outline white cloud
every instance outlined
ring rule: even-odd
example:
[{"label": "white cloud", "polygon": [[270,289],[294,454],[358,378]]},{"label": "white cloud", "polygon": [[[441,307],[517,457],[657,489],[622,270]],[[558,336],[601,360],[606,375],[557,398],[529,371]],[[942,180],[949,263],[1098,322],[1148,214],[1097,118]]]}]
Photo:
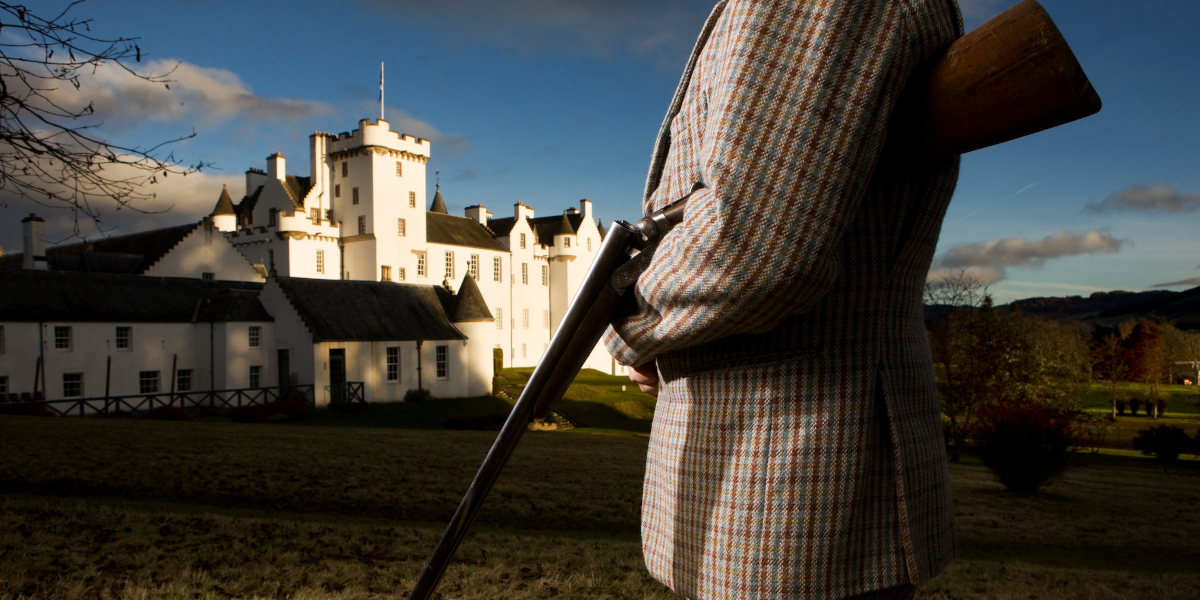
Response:
[{"label": "white cloud", "polygon": [[1151,184],[1147,185],[1133,185],[1110,196],[1100,203],[1087,203],[1086,208],[1089,212],[1102,213],[1112,210],[1175,213],[1193,212],[1200,208],[1200,192],[1180,193],[1176,187],[1164,184]]},{"label": "white cloud", "polygon": [[135,77],[118,66],[108,63],[80,76],[79,90],[66,83],[59,83],[55,89],[46,93],[47,97],[60,106],[77,112],[92,102],[96,121],[103,121],[106,129],[122,129],[147,121],[174,121],[188,119],[200,124],[243,118],[257,120],[291,120],[331,112],[334,108],[322,102],[284,98],[272,98],[256,94],[238,75],[228,70],[201,66],[172,60],[156,60],[145,64],[140,72],[148,74],[168,74],[169,83],[156,83]]},{"label": "white cloud", "polygon": [[[99,216],[98,224],[86,215],[73,213],[63,204],[43,205],[25,198],[14,197],[6,193],[0,197],[0,244],[6,252],[21,252],[21,218],[35,212],[46,221],[46,238],[49,243],[70,243],[82,237],[92,239],[108,235],[121,235],[198,221],[202,217],[211,213],[219,196],[223,185],[227,185],[235,202],[244,195],[244,175],[204,172],[198,172],[185,177],[181,175],[159,176],[156,183],[144,186],[141,191],[155,196],[149,199],[135,202],[124,208],[94,200],[89,205]],[[109,172],[114,177],[129,176],[140,178],[146,174],[128,167],[110,167]]]},{"label": "white cloud", "polygon": [[988,286],[1005,279],[1007,267],[1040,268],[1048,260],[1081,254],[1116,253],[1125,242],[1098,231],[1075,233],[1063,230],[1055,233],[1041,240],[1031,241],[1024,237],[1016,237],[978,242],[951,248],[935,261],[926,280],[934,283],[964,270]]}]

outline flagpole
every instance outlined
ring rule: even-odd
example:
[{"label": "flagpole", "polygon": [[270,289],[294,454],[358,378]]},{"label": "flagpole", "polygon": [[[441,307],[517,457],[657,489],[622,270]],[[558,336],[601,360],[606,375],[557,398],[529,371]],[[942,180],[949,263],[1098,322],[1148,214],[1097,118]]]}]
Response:
[{"label": "flagpole", "polygon": [[384,63],[385,62],[381,61],[380,88],[380,120],[384,120]]}]

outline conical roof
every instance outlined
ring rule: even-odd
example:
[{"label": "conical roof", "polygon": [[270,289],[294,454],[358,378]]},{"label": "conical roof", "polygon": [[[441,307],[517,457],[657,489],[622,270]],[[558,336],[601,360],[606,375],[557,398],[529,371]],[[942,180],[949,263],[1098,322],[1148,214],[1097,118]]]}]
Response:
[{"label": "conical roof", "polygon": [[430,212],[445,214],[448,214],[445,204],[440,193],[440,184],[438,184],[435,192],[435,196],[431,205]]},{"label": "conical roof", "polygon": [[450,322],[494,321],[494,317],[488,309],[486,301],[474,279],[468,274],[464,278],[459,291],[456,295],[454,307],[450,316]]},{"label": "conical roof", "polygon": [[601,240],[604,240],[607,233],[602,224],[601,220],[597,217],[597,227]]},{"label": "conical roof", "polygon": [[558,235],[573,235],[577,233],[571,224],[567,214],[564,212]]},{"label": "conical roof", "polygon": [[213,217],[217,216],[228,215],[232,216],[236,215],[232,201],[226,187],[223,185],[223,190],[211,215]]}]

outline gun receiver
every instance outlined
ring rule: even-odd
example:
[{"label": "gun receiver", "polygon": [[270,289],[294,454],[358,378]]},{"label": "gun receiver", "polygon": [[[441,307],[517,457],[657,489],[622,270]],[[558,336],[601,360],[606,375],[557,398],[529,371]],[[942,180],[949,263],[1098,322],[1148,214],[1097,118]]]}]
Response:
[{"label": "gun receiver", "polygon": [[[1045,10],[1034,0],[1024,1],[953,43],[914,74],[894,109],[884,154],[897,143],[905,148],[903,160],[964,153],[1054,127],[1098,112],[1102,103],[1067,44]],[[409,596],[410,600],[428,600],[482,504],[534,415],[546,415],[569,387],[612,318],[621,297],[649,265],[658,241],[685,217],[686,196],[639,221],[635,226],[620,220],[611,227],[589,271],[546,350]],[[692,193],[705,186],[697,184]]]}]

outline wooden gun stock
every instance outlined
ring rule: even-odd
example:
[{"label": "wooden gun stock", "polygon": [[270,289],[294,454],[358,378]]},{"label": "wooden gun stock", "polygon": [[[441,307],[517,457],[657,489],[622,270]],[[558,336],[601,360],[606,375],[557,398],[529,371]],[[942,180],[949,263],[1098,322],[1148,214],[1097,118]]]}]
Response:
[{"label": "wooden gun stock", "polygon": [[[1100,109],[1100,100],[1056,26],[1036,1],[1026,0],[950,45],[913,76],[893,111],[887,146],[903,144],[904,154],[889,159],[909,160],[939,155],[964,153],[1027,135],[1093,114]],[[683,219],[686,197],[640,221],[636,227],[623,222],[614,223],[553,338],[411,592],[409,600],[428,600],[535,411],[546,412],[561,398],[604,331],[622,294],[648,262],[656,242]],[[636,261],[629,258],[633,249],[643,250]]]}]

